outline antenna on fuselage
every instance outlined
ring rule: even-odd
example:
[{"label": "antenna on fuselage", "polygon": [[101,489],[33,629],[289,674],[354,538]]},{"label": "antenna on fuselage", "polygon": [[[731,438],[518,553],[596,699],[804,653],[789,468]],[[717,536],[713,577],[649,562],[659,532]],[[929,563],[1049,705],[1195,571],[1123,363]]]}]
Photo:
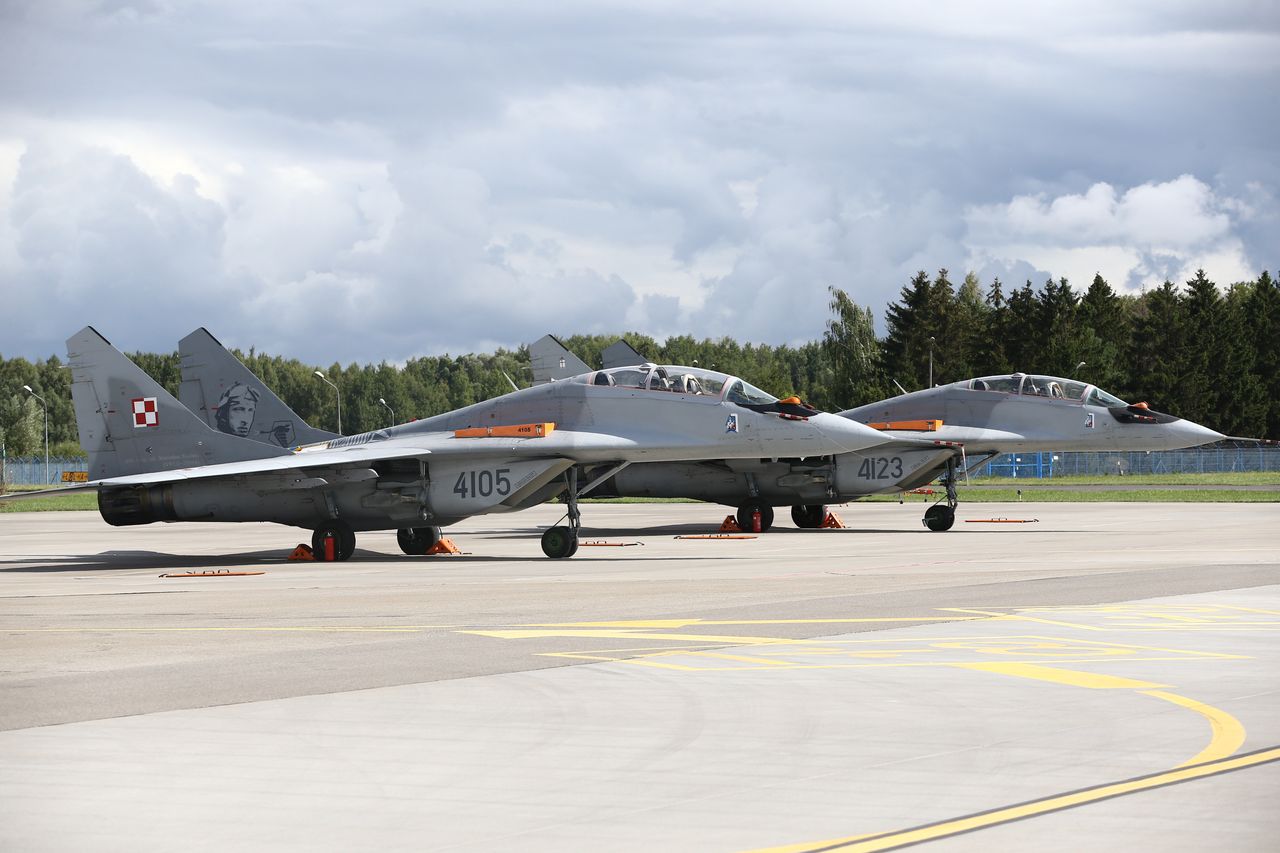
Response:
[{"label": "antenna on fuselage", "polygon": [[895,379],[891,379],[894,385],[898,388],[900,392],[904,395],[908,393]]}]

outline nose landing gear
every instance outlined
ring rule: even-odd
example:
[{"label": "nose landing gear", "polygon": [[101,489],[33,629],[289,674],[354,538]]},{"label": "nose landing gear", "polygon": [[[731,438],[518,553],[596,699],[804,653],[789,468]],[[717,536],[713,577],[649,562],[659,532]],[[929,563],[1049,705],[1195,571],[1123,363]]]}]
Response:
[{"label": "nose landing gear", "polygon": [[955,511],[958,504],[958,497],[955,486],[955,469],[954,460],[948,460],[942,482],[946,490],[946,504],[940,502],[928,508],[921,522],[931,531],[942,532],[951,529],[955,521]]},{"label": "nose landing gear", "polygon": [[546,530],[540,540],[545,555],[554,559],[570,557],[577,552],[579,544],[578,539],[581,518],[578,504],[579,494],[577,486],[577,469],[571,466],[566,473],[568,488],[566,494],[567,510],[566,515],[568,526],[557,525]]}]

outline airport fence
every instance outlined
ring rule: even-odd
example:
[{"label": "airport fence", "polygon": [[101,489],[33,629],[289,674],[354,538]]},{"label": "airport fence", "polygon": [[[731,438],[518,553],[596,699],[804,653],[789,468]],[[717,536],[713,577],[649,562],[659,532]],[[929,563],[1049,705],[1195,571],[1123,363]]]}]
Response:
[{"label": "airport fence", "polygon": [[1280,471],[1280,447],[1255,446],[1213,447],[1166,451],[1094,452],[1039,452],[1007,454],[998,457],[974,470],[970,476],[976,478],[992,476],[998,477],[1043,478],[1083,475],[1093,476],[1106,475],[1267,472]]},{"label": "airport fence", "polygon": [[87,459],[83,457],[50,457],[48,461],[48,474],[46,478],[45,457],[42,455],[38,457],[18,457],[0,458],[0,488],[11,486],[26,486],[61,485],[65,483],[78,482],[87,479]]}]

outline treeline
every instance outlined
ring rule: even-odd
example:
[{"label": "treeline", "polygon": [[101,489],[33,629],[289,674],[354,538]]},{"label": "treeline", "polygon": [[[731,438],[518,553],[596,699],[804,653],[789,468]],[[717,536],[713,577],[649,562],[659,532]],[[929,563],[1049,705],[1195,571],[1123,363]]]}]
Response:
[{"label": "treeline", "polygon": [[[1099,275],[1082,294],[1062,279],[1008,290],[998,279],[984,287],[972,273],[955,286],[944,269],[935,275],[916,274],[886,311],[884,338],[875,335],[872,314],[841,289],[831,288],[830,317],[824,339],[799,346],[773,346],[676,336],[662,342],[632,332],[621,336],[651,361],[703,366],[739,376],[776,394],[796,394],[822,409],[835,411],[927,386],[960,379],[1019,370],[1075,378],[1098,385],[1118,396],[1203,423],[1230,435],[1280,437],[1280,285],[1265,272],[1257,280],[1219,288],[1201,272],[1181,288],[1169,282],[1139,295],[1119,295]],[[343,432],[350,434],[378,428],[396,422],[425,417],[502,394],[530,382],[529,355],[525,347],[493,353],[415,358],[400,367],[386,363],[319,366],[250,350],[237,356],[311,425],[337,430],[334,390],[312,375],[317,366],[341,389]],[[57,356],[37,362],[0,357],[0,436],[10,457],[43,452],[43,407],[21,387],[27,384],[48,403],[50,445],[54,456],[80,453],[69,389],[71,373]],[[129,357],[176,396],[181,376],[177,352],[164,354],[132,353]],[[600,354],[617,336],[573,336],[561,339],[589,365],[600,365]]]}]

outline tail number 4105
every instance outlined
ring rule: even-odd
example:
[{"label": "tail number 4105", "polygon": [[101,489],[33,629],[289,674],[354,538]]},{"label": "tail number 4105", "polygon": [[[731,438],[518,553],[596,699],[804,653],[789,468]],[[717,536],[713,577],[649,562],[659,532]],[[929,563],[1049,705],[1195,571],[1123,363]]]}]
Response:
[{"label": "tail number 4105", "polygon": [[511,483],[509,477],[510,468],[501,468],[494,470],[478,470],[464,471],[460,473],[452,490],[456,494],[462,499],[490,497],[495,494],[505,497],[511,493]]},{"label": "tail number 4105", "polygon": [[901,457],[883,457],[879,458],[866,458],[861,461],[857,474],[861,478],[871,480],[900,479],[903,475],[903,466]]}]

